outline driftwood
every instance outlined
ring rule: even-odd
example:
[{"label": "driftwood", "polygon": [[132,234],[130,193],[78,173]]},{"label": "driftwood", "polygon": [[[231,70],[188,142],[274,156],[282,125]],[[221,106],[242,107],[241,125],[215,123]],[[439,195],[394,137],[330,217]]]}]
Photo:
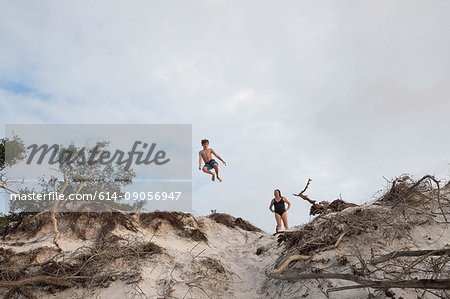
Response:
[{"label": "driftwood", "polygon": [[308,195],[304,194],[312,180],[309,178],[303,190],[297,194],[292,194],[295,196],[301,197],[303,199],[307,201],[312,205],[310,211],[310,215],[315,215],[330,212],[338,212],[350,207],[358,206],[358,205],[351,203],[347,203],[341,199],[337,199],[330,203],[325,201],[324,201],[320,203],[316,203],[316,201],[309,198]]},{"label": "driftwood", "polygon": [[408,257],[425,256],[423,255],[431,256],[435,256],[450,255],[450,248],[447,249],[431,250],[404,251],[394,251],[388,254],[375,258],[370,261],[370,264],[374,265],[380,263],[388,261],[394,258],[401,257]]},{"label": "driftwood", "polygon": [[281,275],[277,275],[266,272],[266,277],[271,278],[282,280],[294,281],[306,279],[335,279],[351,281],[358,283],[368,283],[372,282],[371,280],[350,274],[332,273],[315,273],[297,274]]},{"label": "driftwood", "polygon": [[439,289],[443,290],[450,289],[450,279],[414,279],[412,280],[396,280],[376,281],[350,286],[331,288],[328,289],[327,292],[333,292],[351,289],[364,288],[379,288],[383,289],[392,288],[404,288],[427,289]]},{"label": "driftwood", "polygon": [[292,261],[301,260],[308,260],[310,257],[311,256],[295,255],[293,256],[292,256],[283,263],[279,268],[270,270],[267,272],[271,274],[276,274],[282,272]]},{"label": "driftwood", "polygon": [[317,273],[297,274],[293,274],[280,276],[267,272],[266,276],[270,278],[275,278],[275,279],[292,281],[308,279],[335,279],[351,281],[358,283],[358,285],[335,288],[328,289],[328,292],[338,291],[347,289],[358,288],[364,288],[368,287],[373,288],[409,288],[432,289],[450,289],[450,279],[425,279],[403,280],[373,280],[360,277],[351,274],[331,273]]},{"label": "driftwood", "polygon": [[58,277],[50,276],[36,276],[34,277],[28,278],[17,281],[0,281],[0,288],[16,288],[30,284],[43,283],[45,284],[65,287],[73,287],[74,285],[73,283],[64,279]]}]

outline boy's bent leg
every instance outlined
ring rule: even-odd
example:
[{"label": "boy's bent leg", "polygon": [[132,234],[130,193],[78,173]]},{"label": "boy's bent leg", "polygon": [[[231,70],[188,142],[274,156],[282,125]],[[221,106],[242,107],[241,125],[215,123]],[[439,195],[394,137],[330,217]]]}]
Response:
[{"label": "boy's bent leg", "polygon": [[219,172],[218,165],[217,162],[215,165],[214,163],[214,168],[218,179],[221,183],[222,181],[222,180],[219,176]]},{"label": "boy's bent leg", "polygon": [[205,165],[203,168],[203,170],[204,172],[209,174],[212,175],[212,181],[215,181],[215,177],[214,173],[209,170]]}]

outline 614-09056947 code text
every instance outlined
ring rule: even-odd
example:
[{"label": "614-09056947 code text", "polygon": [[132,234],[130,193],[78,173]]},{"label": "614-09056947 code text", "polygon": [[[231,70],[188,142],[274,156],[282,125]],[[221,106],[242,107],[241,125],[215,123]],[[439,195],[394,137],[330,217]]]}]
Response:
[{"label": "614-09056947 code text", "polygon": [[168,192],[164,191],[134,192],[125,192],[121,193],[115,192],[99,192],[97,191],[93,193],[81,194],[70,194],[66,195],[61,193],[55,192],[43,193],[39,193],[31,192],[33,193],[10,194],[10,200],[66,200],[89,201],[98,200],[104,201],[119,200],[133,200],[138,201],[147,200],[151,201],[154,200],[159,201],[161,200],[176,201],[181,197],[182,192],[176,191]]}]

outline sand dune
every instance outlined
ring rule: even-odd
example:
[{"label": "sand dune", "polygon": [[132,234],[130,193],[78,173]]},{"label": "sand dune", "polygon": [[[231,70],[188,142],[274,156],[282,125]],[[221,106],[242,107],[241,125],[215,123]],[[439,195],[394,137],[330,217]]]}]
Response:
[{"label": "sand dune", "polygon": [[[448,224],[450,214],[449,187],[442,189],[437,202],[437,190],[421,185],[420,192],[408,195],[407,202],[388,194],[371,204],[348,208],[340,212],[328,213],[315,218],[311,222],[276,236],[265,233],[244,220],[224,214],[215,214],[195,218],[191,215],[177,212],[125,213],[112,212],[104,213],[63,213],[58,215],[58,225],[61,235],[59,242],[61,251],[52,243],[54,234],[50,214],[43,213],[26,217],[19,223],[11,223],[0,230],[3,236],[0,248],[1,276],[0,295],[5,296],[54,298],[315,298],[366,298],[370,296],[378,298],[438,298],[448,296],[447,290],[388,287],[384,289],[375,287],[338,290],[337,288],[377,281],[401,281],[416,279],[449,279],[449,255],[445,250],[450,249],[450,235]],[[417,251],[415,256],[392,256],[384,261],[380,257],[394,251]],[[346,274],[352,279],[319,278],[330,274]],[[420,250],[442,250],[420,255]],[[298,256],[308,257],[301,260]]]}]

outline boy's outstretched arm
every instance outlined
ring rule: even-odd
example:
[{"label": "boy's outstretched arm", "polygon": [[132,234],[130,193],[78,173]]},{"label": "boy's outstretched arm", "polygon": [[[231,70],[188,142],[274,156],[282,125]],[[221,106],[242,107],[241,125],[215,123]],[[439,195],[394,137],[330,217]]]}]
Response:
[{"label": "boy's outstretched arm", "polygon": [[199,151],[199,170],[201,170],[202,159],[201,154]]},{"label": "boy's outstretched arm", "polygon": [[211,151],[226,167],[226,163],[212,148]]}]

